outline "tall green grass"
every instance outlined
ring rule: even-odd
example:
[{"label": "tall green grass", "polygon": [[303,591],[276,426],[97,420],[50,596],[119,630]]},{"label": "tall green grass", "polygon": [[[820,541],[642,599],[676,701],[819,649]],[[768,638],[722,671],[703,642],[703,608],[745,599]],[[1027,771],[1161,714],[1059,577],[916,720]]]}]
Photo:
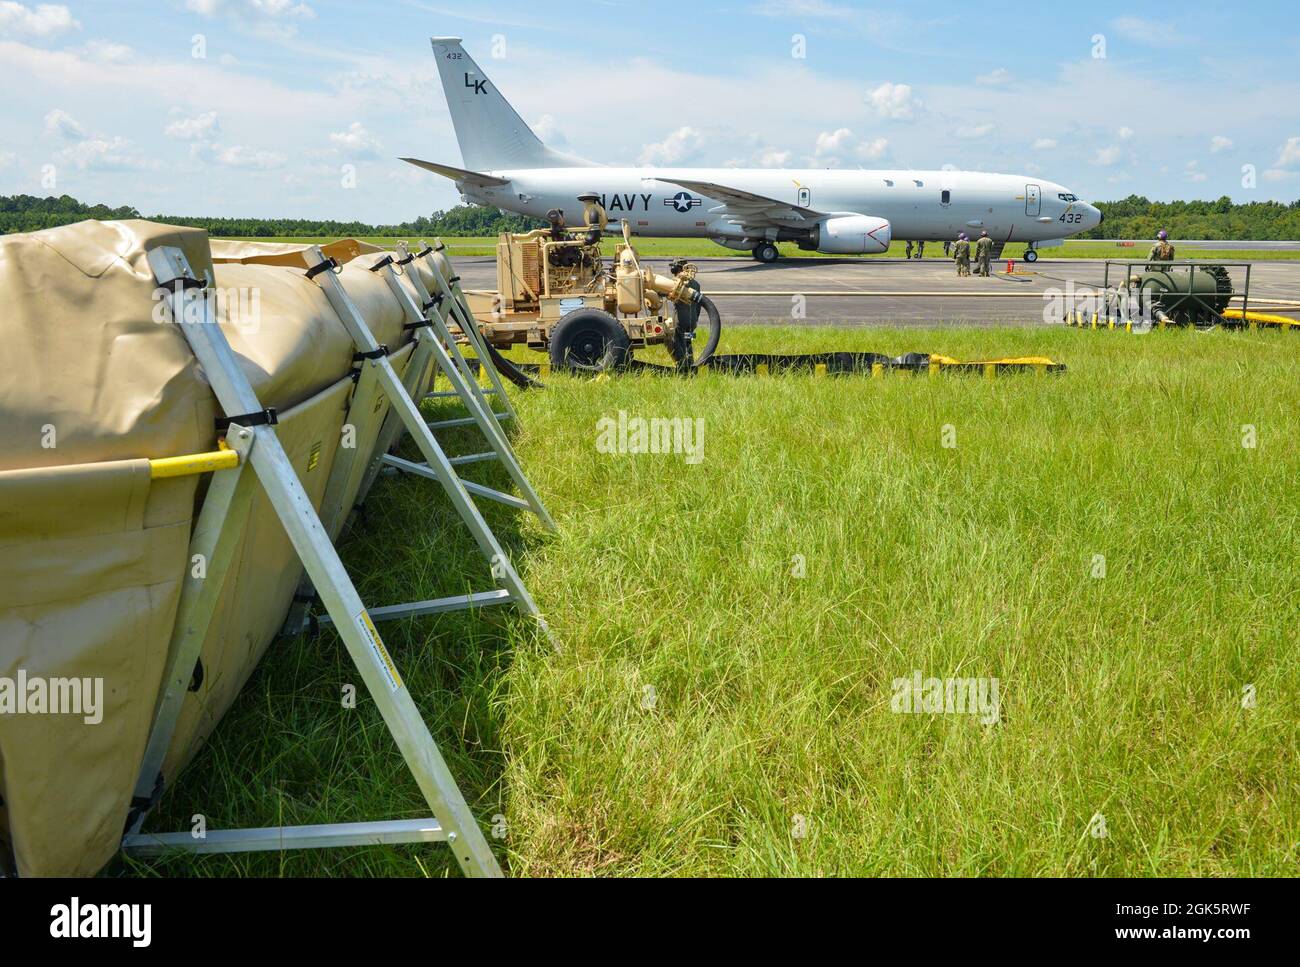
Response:
[{"label": "tall green grass", "polygon": [[[520,875],[1295,875],[1300,857],[1300,528],[1300,341],[1292,333],[1154,332],[1148,335],[1050,329],[896,331],[760,328],[725,331],[722,351],[923,350],[968,359],[1043,353],[1070,365],[1063,375],[900,377],[549,378],[547,390],[520,394],[519,456],[562,528],[554,538],[507,510],[488,509],[563,645],[556,653],[503,610],[386,625],[384,635],[478,817],[505,836],[493,840],[508,871]],[[340,684],[358,680],[335,636],[279,642],[150,827],[183,826],[198,812],[214,827],[420,816],[426,809],[368,700],[343,710]],[[386,478],[342,551],[367,601],[377,605],[487,585],[487,571],[433,484]],[[164,874],[442,875],[454,870],[441,847],[403,847],[261,856],[168,859],[129,868]],[[995,726],[966,715],[891,712],[892,682],[917,670],[927,677],[997,677],[1002,707]],[[628,415],[704,419],[704,459],[596,452],[597,419]],[[467,474],[505,485],[494,469]]]}]

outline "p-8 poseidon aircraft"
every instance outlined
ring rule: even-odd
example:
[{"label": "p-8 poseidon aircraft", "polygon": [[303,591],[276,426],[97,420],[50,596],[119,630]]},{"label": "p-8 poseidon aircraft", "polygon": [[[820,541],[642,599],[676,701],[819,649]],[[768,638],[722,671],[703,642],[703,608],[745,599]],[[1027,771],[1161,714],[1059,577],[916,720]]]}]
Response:
[{"label": "p-8 poseidon aircraft", "polygon": [[843,255],[885,253],[892,240],[954,240],[961,231],[974,238],[985,230],[998,247],[1010,241],[1029,243],[1026,259],[1034,262],[1038,245],[1092,229],[1102,223],[1103,213],[1061,185],[1036,177],[951,170],[860,170],[833,169],[657,168],[606,166],[548,148],[533,132],[464,49],[460,38],[431,39],[464,167],[409,158],[401,159],[452,180],[465,201],[541,218],[551,209],[570,210],[578,194],[596,193],[612,219],[626,219],[635,235],[667,237],[706,237],[732,250],[749,251],[762,263],[778,259],[777,241],[793,241],[800,249]]}]

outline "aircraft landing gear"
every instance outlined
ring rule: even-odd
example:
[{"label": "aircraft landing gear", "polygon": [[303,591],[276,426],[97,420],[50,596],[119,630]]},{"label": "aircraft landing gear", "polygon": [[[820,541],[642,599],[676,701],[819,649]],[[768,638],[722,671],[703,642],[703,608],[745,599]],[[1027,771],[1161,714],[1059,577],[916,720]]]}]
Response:
[{"label": "aircraft landing gear", "polygon": [[1036,250],[1032,248],[1026,250],[1024,257],[1024,260],[1029,263],[1033,263],[1037,261],[1039,256]]},{"label": "aircraft landing gear", "polygon": [[752,251],[752,256],[758,261],[765,264],[771,264],[778,260],[779,256],[779,252],[776,246],[772,242],[765,241],[759,243]]}]

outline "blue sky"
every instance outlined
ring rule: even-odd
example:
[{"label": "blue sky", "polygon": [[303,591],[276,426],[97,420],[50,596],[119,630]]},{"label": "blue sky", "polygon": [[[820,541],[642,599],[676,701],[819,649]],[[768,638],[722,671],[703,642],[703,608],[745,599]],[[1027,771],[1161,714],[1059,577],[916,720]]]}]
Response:
[{"label": "blue sky", "polygon": [[760,0],[754,3],[508,2],[454,4],[440,0],[127,0],[34,4],[0,0],[0,60],[7,82],[0,122],[0,193],[63,194],[154,213],[286,216],[398,221],[457,203],[450,183],[395,160],[403,155],[460,163],[427,38],[431,34],[460,35],[485,71],[545,140],[570,152],[609,163],[748,166],[957,167],[1048,176],[1097,201],[1139,193],[1155,198],[1300,198],[1300,17],[1285,3],[1141,5],[1100,2],[1067,5],[850,3],[839,0]]}]

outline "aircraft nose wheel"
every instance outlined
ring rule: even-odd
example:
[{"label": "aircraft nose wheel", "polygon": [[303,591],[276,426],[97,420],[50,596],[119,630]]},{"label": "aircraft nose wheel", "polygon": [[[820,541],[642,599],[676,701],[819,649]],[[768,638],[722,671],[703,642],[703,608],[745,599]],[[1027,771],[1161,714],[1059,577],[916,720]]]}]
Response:
[{"label": "aircraft nose wheel", "polygon": [[1032,249],[1028,249],[1025,253],[1024,260],[1029,263],[1035,263],[1038,259],[1038,253]]},{"label": "aircraft nose wheel", "polygon": [[775,262],[779,257],[779,252],[777,248],[773,243],[764,241],[758,244],[752,251],[753,257],[758,261],[765,264],[770,264]]}]

